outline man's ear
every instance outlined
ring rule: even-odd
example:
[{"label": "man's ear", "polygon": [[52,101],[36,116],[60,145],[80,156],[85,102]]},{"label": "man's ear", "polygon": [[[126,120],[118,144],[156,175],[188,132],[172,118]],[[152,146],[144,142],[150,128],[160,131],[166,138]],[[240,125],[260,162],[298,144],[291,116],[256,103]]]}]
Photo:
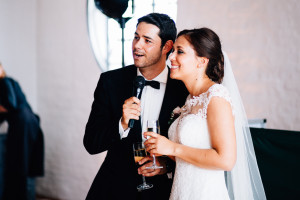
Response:
[{"label": "man's ear", "polygon": [[172,40],[168,40],[165,44],[163,48],[162,47],[163,54],[167,54],[170,50],[171,52],[171,50],[173,47],[173,41]]}]

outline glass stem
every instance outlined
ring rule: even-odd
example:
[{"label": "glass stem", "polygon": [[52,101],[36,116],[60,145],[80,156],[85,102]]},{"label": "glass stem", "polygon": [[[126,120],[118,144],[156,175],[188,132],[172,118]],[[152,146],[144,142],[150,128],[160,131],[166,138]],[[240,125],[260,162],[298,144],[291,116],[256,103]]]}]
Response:
[{"label": "glass stem", "polygon": [[153,166],[156,166],[156,158],[154,154],[153,157]]},{"label": "glass stem", "polygon": [[144,187],[146,185],[146,181],[144,176],[142,174],[143,183]]}]

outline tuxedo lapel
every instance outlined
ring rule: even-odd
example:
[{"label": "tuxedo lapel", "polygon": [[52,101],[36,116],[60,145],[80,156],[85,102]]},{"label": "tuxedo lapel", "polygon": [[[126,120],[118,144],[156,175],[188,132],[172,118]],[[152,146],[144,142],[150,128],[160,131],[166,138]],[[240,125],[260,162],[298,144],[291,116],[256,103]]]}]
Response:
[{"label": "tuxedo lapel", "polygon": [[122,87],[119,88],[119,91],[123,94],[122,96],[124,97],[123,104],[126,98],[127,99],[133,95],[133,83],[137,74],[137,70],[135,66],[134,65],[126,67],[129,69],[124,69],[124,72],[121,73],[119,78],[121,83],[123,84]]}]

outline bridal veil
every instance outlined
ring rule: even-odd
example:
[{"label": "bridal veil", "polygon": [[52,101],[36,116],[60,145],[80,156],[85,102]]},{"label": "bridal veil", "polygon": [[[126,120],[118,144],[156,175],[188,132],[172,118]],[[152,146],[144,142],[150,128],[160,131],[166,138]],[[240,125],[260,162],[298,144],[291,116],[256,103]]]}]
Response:
[{"label": "bridal veil", "polygon": [[223,52],[224,60],[224,76],[222,84],[228,89],[232,100],[235,117],[235,129],[236,133],[237,153],[237,158],[236,163],[233,169],[225,173],[225,177],[230,199],[235,200],[262,200],[266,199],[265,193],[257,163],[249,127],[246,114],[244,108],[241,98],[234,76],[229,59],[225,52]]}]

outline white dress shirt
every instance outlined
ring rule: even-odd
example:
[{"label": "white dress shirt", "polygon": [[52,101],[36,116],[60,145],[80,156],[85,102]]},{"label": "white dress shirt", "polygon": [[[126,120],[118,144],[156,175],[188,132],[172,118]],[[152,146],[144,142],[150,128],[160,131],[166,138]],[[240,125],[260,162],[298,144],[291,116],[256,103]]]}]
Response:
[{"label": "white dress shirt", "polygon": [[[147,120],[158,120],[163,100],[165,92],[167,80],[168,78],[168,67],[166,66],[162,72],[156,77],[152,80],[158,81],[160,84],[160,89],[155,89],[150,86],[145,86],[142,92],[141,101],[141,120],[142,132],[141,134],[147,131]],[[120,118],[119,124],[119,128],[120,138],[126,138],[128,135],[130,128],[129,128],[124,131],[124,130],[121,124],[121,120]],[[139,76],[143,76],[141,72],[137,68],[137,75]],[[142,137],[144,142],[145,138],[143,137]]]}]

